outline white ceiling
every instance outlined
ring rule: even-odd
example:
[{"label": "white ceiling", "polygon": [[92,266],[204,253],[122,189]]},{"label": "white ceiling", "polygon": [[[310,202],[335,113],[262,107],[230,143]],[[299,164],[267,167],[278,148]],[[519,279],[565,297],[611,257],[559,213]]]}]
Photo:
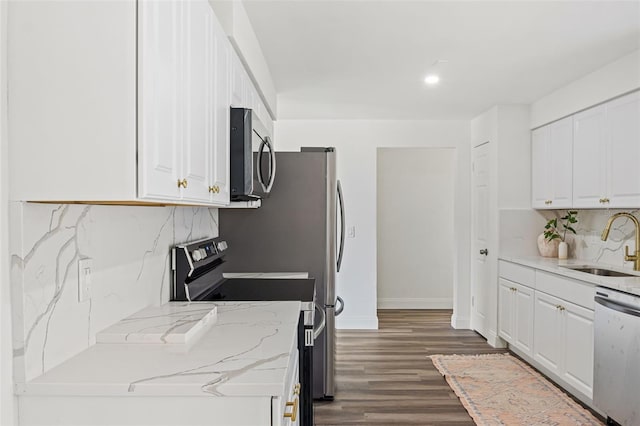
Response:
[{"label": "white ceiling", "polygon": [[[469,119],[497,104],[521,103],[528,104],[564,85],[622,56],[640,48],[640,1],[380,1],[244,0],[244,4],[268,63],[278,92],[278,118],[462,119]],[[447,64],[436,66],[442,83],[431,89],[423,83],[424,77],[438,59],[449,60]]]}]

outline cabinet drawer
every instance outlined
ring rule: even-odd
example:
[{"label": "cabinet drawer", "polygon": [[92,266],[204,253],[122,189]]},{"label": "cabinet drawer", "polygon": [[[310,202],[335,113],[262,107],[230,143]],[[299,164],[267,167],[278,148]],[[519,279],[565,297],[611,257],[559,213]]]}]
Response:
[{"label": "cabinet drawer", "polygon": [[587,283],[538,270],[536,273],[536,290],[538,290],[560,298],[591,310],[594,310],[594,305],[595,287]]},{"label": "cabinet drawer", "polygon": [[535,270],[531,268],[504,261],[499,261],[499,276],[508,280],[533,288],[535,287]]}]

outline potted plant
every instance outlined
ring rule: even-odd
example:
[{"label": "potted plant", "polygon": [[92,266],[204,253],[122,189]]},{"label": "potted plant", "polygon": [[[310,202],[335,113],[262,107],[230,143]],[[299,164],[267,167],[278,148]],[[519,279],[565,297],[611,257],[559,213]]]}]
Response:
[{"label": "potted plant", "polygon": [[[567,211],[566,215],[558,219],[557,217],[549,220],[545,226],[545,231],[538,237],[538,245],[540,253],[543,257],[553,257],[557,256],[560,259],[567,259],[568,255],[568,244],[566,241],[566,236],[568,231],[576,235],[576,231],[573,226],[578,222],[577,215],[578,211]],[[560,227],[558,224],[560,220]]]}]

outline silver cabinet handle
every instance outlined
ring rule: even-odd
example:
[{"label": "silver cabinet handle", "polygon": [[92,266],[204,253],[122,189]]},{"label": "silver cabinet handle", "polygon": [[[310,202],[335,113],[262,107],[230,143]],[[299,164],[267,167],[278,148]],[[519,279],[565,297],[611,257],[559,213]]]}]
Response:
[{"label": "silver cabinet handle", "polygon": [[314,328],[314,340],[318,338],[318,337],[324,329],[326,325],[326,315],[323,308],[315,302],[315,307],[316,311],[320,313],[321,318],[320,322],[316,328]]},{"label": "silver cabinet handle", "polygon": [[478,252],[482,255],[486,255],[484,256],[488,255],[488,249],[482,249]]}]

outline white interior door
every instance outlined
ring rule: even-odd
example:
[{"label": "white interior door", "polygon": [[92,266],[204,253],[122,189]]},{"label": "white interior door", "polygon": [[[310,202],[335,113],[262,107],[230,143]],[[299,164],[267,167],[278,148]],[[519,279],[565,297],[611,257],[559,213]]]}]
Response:
[{"label": "white interior door", "polygon": [[488,330],[489,295],[489,287],[490,271],[488,257],[496,254],[489,251],[489,213],[490,179],[489,175],[490,165],[490,159],[489,155],[490,147],[488,142],[473,149],[473,168],[472,172],[473,178],[473,198],[472,215],[473,219],[472,254],[472,292],[471,325],[474,330],[486,337]]}]

